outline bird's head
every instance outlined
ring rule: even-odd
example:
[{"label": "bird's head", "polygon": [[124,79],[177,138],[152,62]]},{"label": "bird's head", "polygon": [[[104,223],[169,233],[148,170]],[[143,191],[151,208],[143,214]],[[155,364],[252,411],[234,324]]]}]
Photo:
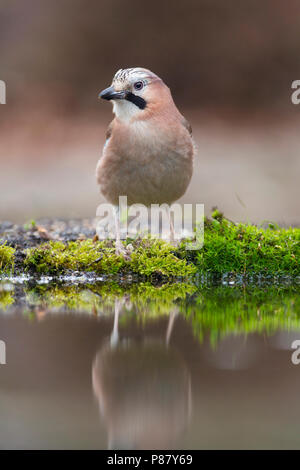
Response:
[{"label": "bird's head", "polygon": [[122,120],[129,120],[138,118],[147,115],[148,111],[159,107],[163,102],[172,100],[169,89],[159,77],[147,69],[137,67],[137,68],[120,69],[113,78],[112,85],[104,90],[99,94],[99,98],[113,101],[113,111],[118,118]]}]

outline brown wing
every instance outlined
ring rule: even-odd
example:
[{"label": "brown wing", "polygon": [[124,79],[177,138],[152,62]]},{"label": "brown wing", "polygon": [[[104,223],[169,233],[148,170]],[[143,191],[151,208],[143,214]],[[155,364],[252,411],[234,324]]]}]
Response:
[{"label": "brown wing", "polygon": [[192,128],[189,122],[183,117],[182,118],[182,122],[183,126],[187,129],[190,135],[192,136]]}]

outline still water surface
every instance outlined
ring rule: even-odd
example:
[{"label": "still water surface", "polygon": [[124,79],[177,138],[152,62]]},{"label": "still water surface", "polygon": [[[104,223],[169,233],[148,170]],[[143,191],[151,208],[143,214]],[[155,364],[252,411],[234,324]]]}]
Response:
[{"label": "still water surface", "polygon": [[33,284],[10,284],[0,283],[0,339],[6,343],[6,365],[0,365],[0,448],[51,449],[139,449],[292,448],[300,448],[300,367],[291,362],[291,342],[300,338],[300,311],[299,286],[250,287],[221,285],[193,287],[181,284],[156,288],[145,284],[131,286],[101,283],[75,285]]}]

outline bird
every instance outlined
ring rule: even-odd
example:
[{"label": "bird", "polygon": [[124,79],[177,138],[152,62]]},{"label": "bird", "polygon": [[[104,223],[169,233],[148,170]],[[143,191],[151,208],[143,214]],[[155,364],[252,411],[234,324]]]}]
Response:
[{"label": "bird", "polygon": [[[137,204],[142,204],[148,207],[154,204],[165,204],[169,206],[184,195],[192,177],[195,148],[190,124],[179,111],[174,102],[170,89],[159,76],[146,68],[135,67],[117,70],[110,86],[99,93],[99,98],[112,102],[114,117],[107,130],[103,151],[96,168],[96,176],[101,193],[108,202],[114,206],[116,230],[116,243],[115,248],[117,254],[124,254],[124,248],[120,239],[120,219],[119,196],[127,196],[128,205]],[[170,216],[171,233],[174,237],[174,227]]]}]

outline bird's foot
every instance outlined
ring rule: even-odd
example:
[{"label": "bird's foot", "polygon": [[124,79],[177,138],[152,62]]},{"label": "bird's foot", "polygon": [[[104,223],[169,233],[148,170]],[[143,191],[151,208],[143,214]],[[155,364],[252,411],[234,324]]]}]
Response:
[{"label": "bird's foot", "polygon": [[115,253],[116,255],[121,256],[126,260],[130,260],[130,254],[131,252],[125,248],[121,241],[117,242],[116,241],[115,248]]}]

